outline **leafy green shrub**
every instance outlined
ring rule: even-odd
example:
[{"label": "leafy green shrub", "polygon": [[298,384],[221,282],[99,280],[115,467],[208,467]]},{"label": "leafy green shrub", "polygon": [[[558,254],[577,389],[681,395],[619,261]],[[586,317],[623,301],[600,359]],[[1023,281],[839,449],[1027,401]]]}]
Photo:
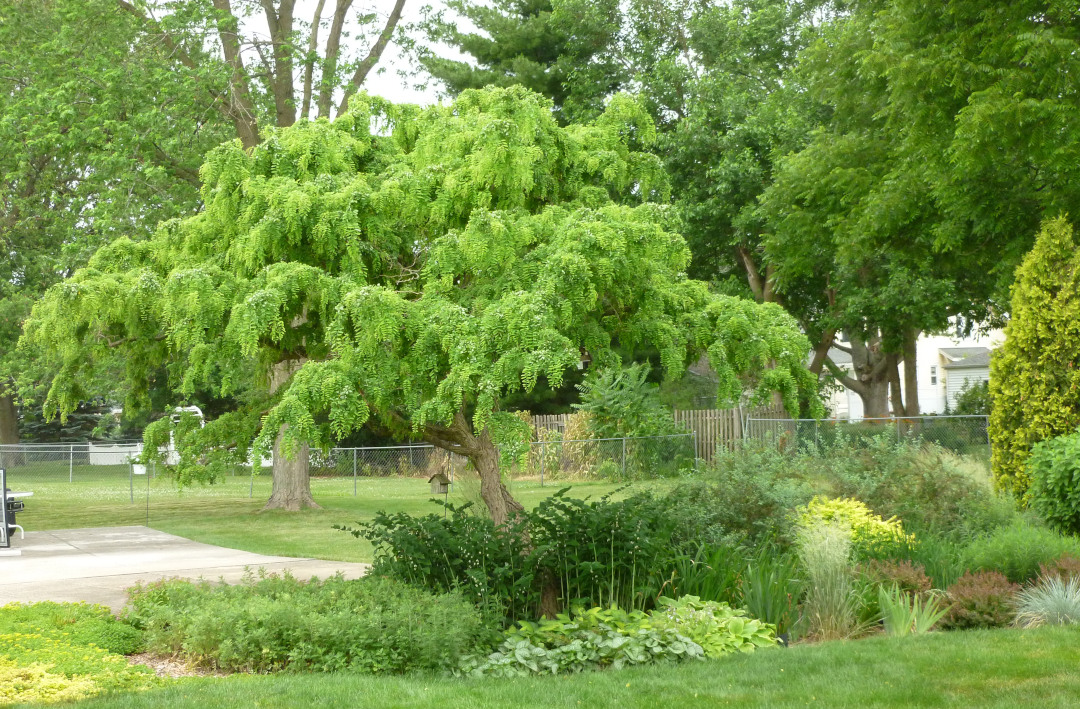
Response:
[{"label": "leafy green shrub", "polygon": [[508,620],[539,617],[543,584],[551,584],[564,607],[614,605],[635,609],[649,607],[669,578],[674,521],[663,504],[644,494],[613,502],[608,495],[593,502],[568,497],[566,488],[541,501],[535,509],[498,528],[489,519],[468,514],[468,508],[447,505],[448,517],[377,514],[373,521],[349,532],[371,540],[376,549],[375,572],[438,591],[460,590],[472,602],[505,614]]},{"label": "leafy green shrub", "polygon": [[350,582],[338,576],[321,581],[302,582],[286,574],[247,578],[238,586],[174,580],[137,587],[130,592],[131,604],[125,619],[144,630],[148,649],[161,654],[177,654],[199,664],[234,671],[258,672],[285,671],[330,671],[399,672],[415,669],[440,669],[455,666],[459,657],[472,650],[488,634],[476,609],[458,594],[435,595],[387,578],[367,577]]},{"label": "leafy green shrub", "polygon": [[1012,621],[1015,611],[1016,594],[1020,591],[1019,585],[1011,582],[1002,574],[996,571],[981,571],[965,574],[947,589],[946,597],[949,602],[948,610],[941,624],[944,629],[956,630],[963,629],[1004,627]]},{"label": "leafy green shrub", "polygon": [[1031,507],[1053,528],[1064,533],[1080,534],[1080,431],[1038,443],[1033,448],[1027,462],[1027,472],[1031,482],[1028,498]]},{"label": "leafy green shrub", "polygon": [[1018,597],[1016,623],[1024,627],[1033,627],[1045,625],[1072,625],[1080,623],[1080,578],[1076,577],[1065,580],[1058,576],[1049,576],[1038,580],[1036,584],[1021,591]]},{"label": "leafy green shrub", "polygon": [[859,558],[869,558],[886,556],[907,545],[914,543],[914,536],[905,533],[899,520],[892,518],[886,520],[875,514],[863,503],[854,499],[831,499],[818,496],[813,498],[800,513],[799,523],[802,528],[809,528],[836,523],[850,529],[852,550]]},{"label": "leafy green shrub", "polygon": [[653,627],[667,628],[687,637],[702,647],[707,657],[713,658],[736,652],[750,652],[759,647],[772,647],[777,645],[775,627],[761,621],[748,617],[745,611],[731,608],[728,604],[704,601],[693,595],[684,595],[677,599],[662,597],[658,600],[658,607],[650,615]]},{"label": "leafy green shrub", "polygon": [[1074,431],[1080,421],[1080,348],[1077,326],[1080,321],[1080,290],[1076,273],[1080,267],[1080,254],[1071,224],[1064,216],[1045,221],[1033,247],[1016,271],[1005,341],[993,354],[990,365],[990,391],[992,406],[989,422],[994,474],[1000,487],[1021,498],[1028,492],[1030,481],[1026,462],[1034,444]]},{"label": "leafy green shrub", "polygon": [[649,616],[639,610],[629,613],[615,608],[593,608],[586,611],[564,614],[535,623],[522,622],[506,631],[503,640],[495,651],[486,656],[468,656],[461,661],[460,672],[473,677],[490,676],[501,677],[578,672],[590,669],[613,668],[671,660],[701,659],[705,656],[702,647],[676,631],[665,627],[655,627]]},{"label": "leafy green shrub", "polygon": [[791,510],[806,504],[814,495],[809,483],[799,477],[799,466],[770,443],[762,441],[748,441],[746,445],[735,451],[719,450],[715,459],[703,474],[703,480],[679,484],[669,492],[665,502],[679,521],[679,535],[681,539],[700,539],[714,543],[734,537],[756,542],[765,539],[782,539],[788,537],[792,528]]},{"label": "leafy green shrub", "polygon": [[1065,554],[1080,555],[1080,540],[1063,536],[1045,527],[1033,523],[1025,518],[1020,518],[1014,524],[999,529],[990,534],[975,539],[964,549],[963,562],[969,570],[999,570],[1013,582],[1024,582],[1035,578],[1038,574],[1040,565],[1053,561]]},{"label": "leafy green shrub", "polygon": [[131,666],[123,654],[133,652],[141,646],[141,633],[116,620],[107,607],[84,604],[64,604],[43,602],[34,604],[11,604],[0,607],[0,703],[21,702],[69,701],[109,691],[133,691],[153,687],[159,682],[151,669],[141,665]]}]

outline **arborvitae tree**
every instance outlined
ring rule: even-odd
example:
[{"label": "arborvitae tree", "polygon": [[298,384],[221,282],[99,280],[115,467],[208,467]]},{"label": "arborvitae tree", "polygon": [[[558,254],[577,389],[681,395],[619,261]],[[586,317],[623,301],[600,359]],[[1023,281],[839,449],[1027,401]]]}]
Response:
[{"label": "arborvitae tree", "polygon": [[1045,223],[1032,250],[1018,269],[1012,292],[1011,320],[1005,330],[1007,340],[991,357],[990,392],[992,403],[990,418],[993,472],[998,485],[1023,498],[1031,482],[1024,465],[1035,443],[1076,430],[1080,420],[1080,257],[1072,226],[1063,216]]},{"label": "arborvitae tree", "polygon": [[[57,372],[46,404],[67,412],[78,402],[84,372],[120,361],[133,396],[144,394],[148,369],[168,366],[178,396],[211,385],[248,403],[239,411],[199,428],[184,420],[177,433],[186,467],[196,476],[206,469],[199,460],[245,461],[251,439],[258,435],[257,452],[275,448],[274,492],[269,505],[293,508],[312,504],[306,472],[307,445],[327,446],[371,420],[468,457],[480,474],[482,497],[498,523],[521,508],[500,482],[496,432],[513,418],[501,410],[505,396],[531,391],[540,379],[557,389],[588,352],[593,367],[618,366],[624,352],[657,351],[662,368],[672,378],[705,352],[718,375],[720,399],[734,401],[749,387],[761,398],[776,390],[794,412],[800,396],[812,396],[817,382],[803,366],[809,343],[780,307],[713,295],[703,283],[686,277],[690,254],[682,238],[668,229],[666,179],[655,156],[633,148],[654,141],[656,131],[644,110],[627,97],[616,97],[595,124],[559,127],[549,101],[520,87],[464,92],[451,106],[397,107],[364,98],[334,124],[324,120],[274,130],[252,151],[234,140],[211,152],[203,169],[205,212],[165,224],[149,242],[116,241],[96,254],[88,267],[48,292],[27,326],[27,338],[54,356]],[[167,421],[147,431],[148,448],[168,440]]]}]

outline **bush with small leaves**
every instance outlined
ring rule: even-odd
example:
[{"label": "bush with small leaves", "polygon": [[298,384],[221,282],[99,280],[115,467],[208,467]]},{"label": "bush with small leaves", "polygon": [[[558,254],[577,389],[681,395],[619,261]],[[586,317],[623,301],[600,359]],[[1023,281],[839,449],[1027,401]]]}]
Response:
[{"label": "bush with small leaves", "polygon": [[800,515],[799,524],[803,529],[822,524],[838,524],[851,529],[851,539],[852,551],[858,558],[878,558],[887,557],[894,551],[915,543],[913,535],[906,534],[899,519],[891,518],[886,520],[875,514],[863,503],[855,499],[834,499],[818,496],[812,499]]},{"label": "bush with small leaves", "polygon": [[966,573],[947,589],[946,597],[950,605],[947,612],[940,625],[944,629],[952,630],[1005,627],[1012,622],[1016,607],[1016,595],[1020,589],[1019,585],[1011,582],[1002,573],[995,571],[980,571]]},{"label": "bush with small leaves", "polygon": [[1028,498],[1031,507],[1053,528],[1067,534],[1080,534],[1080,432],[1068,434],[1035,444],[1026,463],[1027,474],[1031,481]]}]

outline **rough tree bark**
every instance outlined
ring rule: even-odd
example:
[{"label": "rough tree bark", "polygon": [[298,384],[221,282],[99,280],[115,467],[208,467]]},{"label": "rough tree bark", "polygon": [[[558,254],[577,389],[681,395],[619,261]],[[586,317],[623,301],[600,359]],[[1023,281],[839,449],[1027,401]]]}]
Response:
[{"label": "rough tree bark", "polygon": [[501,482],[498,452],[487,428],[478,435],[473,432],[464,412],[458,411],[449,426],[429,425],[425,428],[424,439],[436,446],[465,457],[473,464],[478,473],[481,483],[481,496],[493,520],[497,525],[501,525],[524,510],[523,506],[514,498]]},{"label": "rough tree bark", "polygon": [[[291,457],[283,451],[283,440],[288,425],[283,425],[279,430],[273,449],[272,493],[263,510],[274,509],[282,509],[290,511],[298,511],[305,508],[320,508],[311,495],[309,469],[309,446],[305,443],[294,448]],[[305,360],[295,359],[281,361],[272,367],[270,389],[272,394],[278,391]]]},{"label": "rough tree bark", "polygon": [[917,357],[917,343],[919,331],[909,327],[904,333],[903,338],[902,352],[904,367],[905,400],[904,415],[911,417],[920,416],[920,406],[918,388]]},{"label": "rough tree bark", "polygon": [[847,388],[855,392],[862,400],[864,418],[887,418],[889,414],[889,360],[887,353],[883,351],[880,336],[875,336],[867,340],[856,337],[851,337],[851,347],[845,347],[837,344],[833,346],[851,355],[854,376],[850,376],[827,356],[824,361],[825,365],[836,379]]}]

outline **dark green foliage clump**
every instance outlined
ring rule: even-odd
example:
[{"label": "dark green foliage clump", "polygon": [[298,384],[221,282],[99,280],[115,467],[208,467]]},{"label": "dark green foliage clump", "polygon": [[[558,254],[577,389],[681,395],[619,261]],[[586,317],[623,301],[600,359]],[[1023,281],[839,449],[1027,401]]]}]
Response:
[{"label": "dark green foliage clump", "polygon": [[430,515],[415,517],[405,514],[378,514],[373,522],[347,531],[370,540],[376,548],[375,572],[438,591],[457,589],[476,605],[506,615],[508,620],[539,617],[543,586],[558,589],[560,605],[639,607],[649,607],[663,587],[666,561],[670,559],[673,523],[664,506],[650,496],[640,495],[616,501],[606,496],[597,501],[582,501],[566,496],[563,490],[543,501],[535,508],[500,526],[485,517],[473,515],[469,506],[447,505],[449,516]]},{"label": "dark green foliage clump", "polygon": [[996,570],[1006,575],[1010,581],[1021,583],[1034,579],[1038,576],[1041,565],[1057,559],[1066,554],[1080,556],[1080,540],[1073,537],[1063,536],[1050,529],[1020,517],[1015,523],[972,541],[964,551],[963,560],[969,570]]},{"label": "dark green foliage clump", "polygon": [[1031,506],[1051,527],[1068,534],[1080,534],[1080,432],[1036,443],[1026,464],[1031,481],[1029,496]]},{"label": "dark green foliage clump", "polygon": [[951,605],[941,624],[942,629],[956,630],[961,629],[1005,627],[1011,623],[1015,615],[1015,597],[1021,586],[1008,580],[1003,573],[995,571],[979,571],[974,573],[966,573],[947,589],[947,597]]},{"label": "dark green foliage clump", "polygon": [[439,670],[455,665],[459,657],[471,651],[488,634],[477,610],[457,593],[436,595],[387,578],[369,577],[349,582],[339,576],[320,581],[303,582],[292,577],[271,575],[257,579],[250,577],[237,586],[173,580],[133,588],[126,620],[145,634],[147,648],[152,652],[181,656],[200,665],[238,672],[358,671],[376,673],[395,673],[418,669]]}]

